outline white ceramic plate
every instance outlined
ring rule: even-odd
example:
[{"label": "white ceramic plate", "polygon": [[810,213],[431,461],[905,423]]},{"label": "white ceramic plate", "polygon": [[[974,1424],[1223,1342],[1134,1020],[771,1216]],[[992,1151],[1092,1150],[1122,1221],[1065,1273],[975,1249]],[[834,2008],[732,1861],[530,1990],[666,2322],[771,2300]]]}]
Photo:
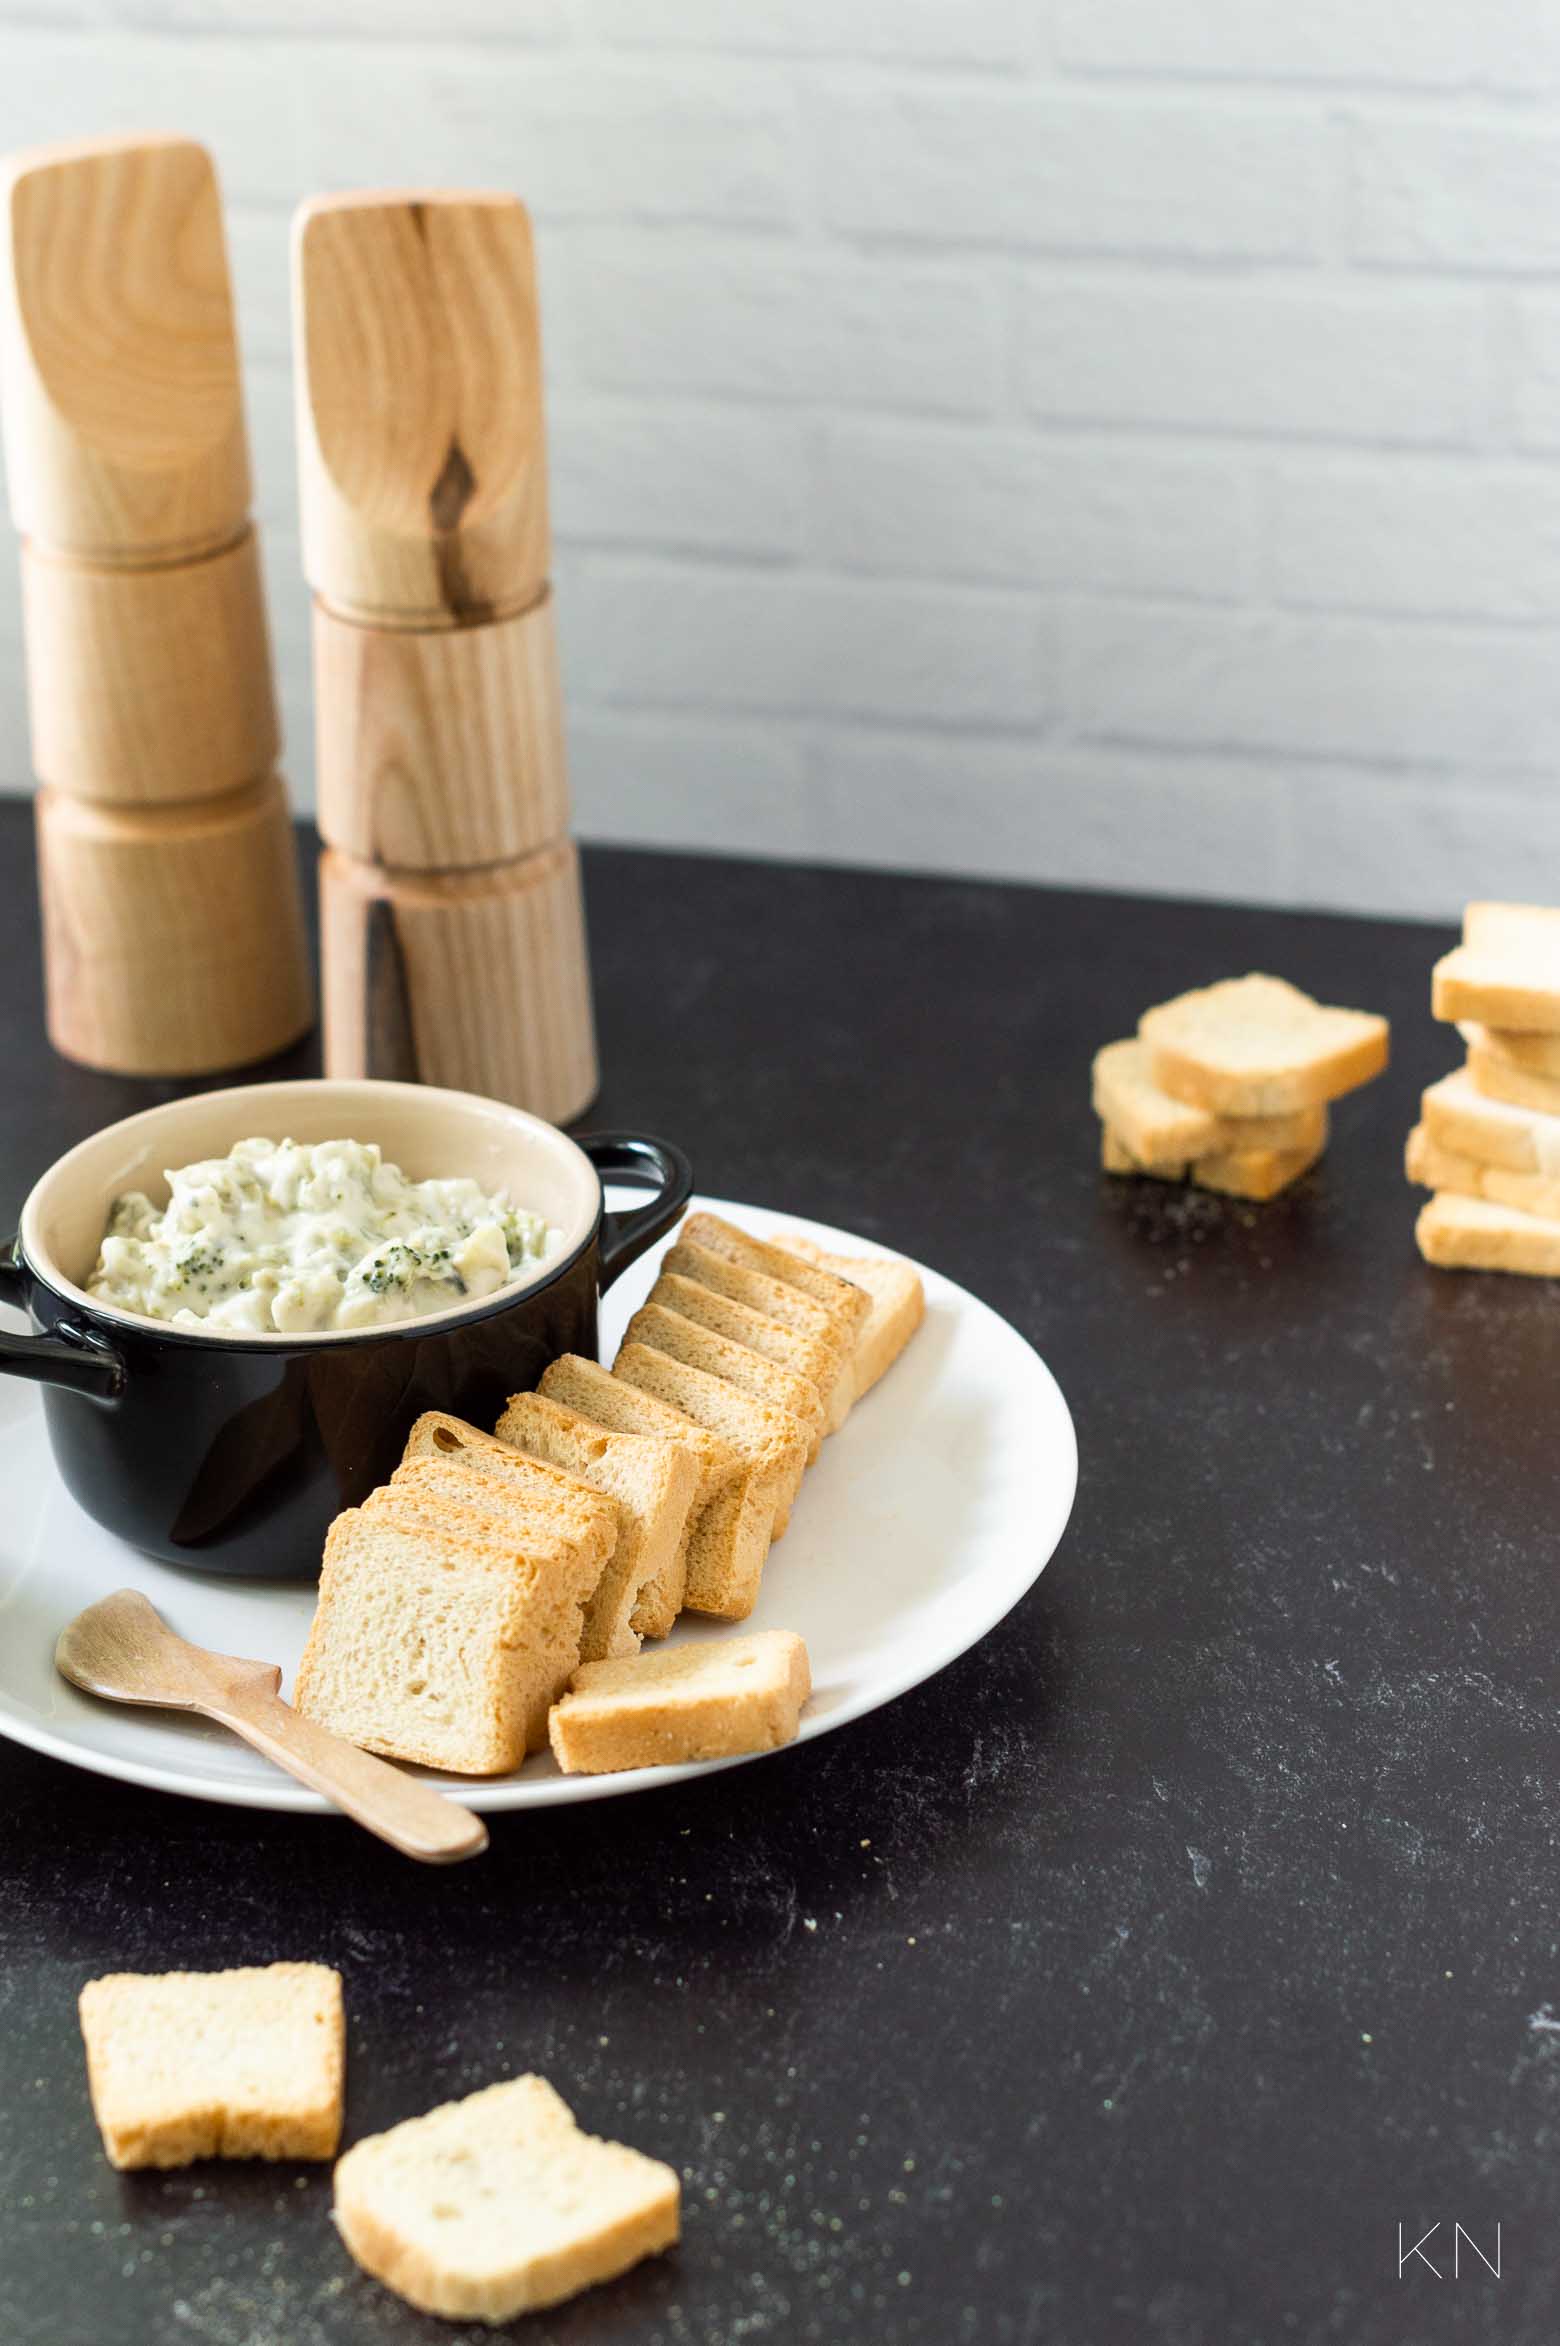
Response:
[{"label": "white ceramic plate", "polygon": [[[800,1631],[810,1651],[815,1687],[799,1735],[806,1742],[884,1704],[956,1659],[1007,1614],[1049,1561],[1069,1517],[1078,1470],[1073,1425],[1057,1383],[1028,1343],[992,1310],[947,1279],[926,1270],[927,1323],[891,1373],[856,1409],[810,1471],[783,1542],[773,1551],[750,1625]],[[0,1379],[0,1734],[110,1777],[233,1805],[326,1813],[328,1805],[217,1728],[192,1718],[101,1703],[69,1686],[52,1669],[53,1642],[66,1619],[99,1596],[127,1584],[143,1590],[177,1632],[219,1651],[281,1662],[286,1694],[314,1609],[308,1584],[221,1580],[147,1561],[94,1523],[65,1494],[52,1468],[39,1400],[27,1385]],[[480,1811],[542,1807],[662,1786],[734,1761],[569,1778],[544,1753],[503,1780],[432,1777]],[[765,1235],[789,1229],[841,1253],[885,1251],[834,1229],[715,1199],[693,1201]],[[602,1303],[602,1356],[611,1359],[625,1324],[655,1278],[660,1246],[627,1270]],[[683,1620],[674,1639],[719,1637],[723,1626]]]}]

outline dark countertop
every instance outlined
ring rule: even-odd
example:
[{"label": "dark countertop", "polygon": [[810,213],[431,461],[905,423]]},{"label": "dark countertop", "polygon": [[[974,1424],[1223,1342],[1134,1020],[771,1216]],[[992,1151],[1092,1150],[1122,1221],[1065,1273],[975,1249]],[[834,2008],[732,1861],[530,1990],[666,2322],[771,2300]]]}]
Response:
[{"label": "dark countertop", "polygon": [[[1083,1471],[1074,1522],[1042,1582],[997,1632],[931,1684],[809,1749],[649,1797],[495,1820],[491,1854],[452,1875],[420,1873],[347,1826],[213,1808],[115,1785],[0,1745],[0,2338],[6,2346],[389,2346],[492,2335],[420,2318],[357,2272],[331,2234],[328,2171],[227,2167],[119,2178],[102,2159],[88,2107],[73,2001],[92,1973],[311,1956],[341,1965],[350,2009],[349,2139],[524,2066],[545,2071],[589,2125],[671,2159],[686,2177],[682,2250],[515,2332],[550,2346],[848,2342],[855,2346],[1547,2342],[1560,2290],[1560,1929],[1556,1916],[1560,1294],[1549,1284],[1423,1270],[1400,1155],[1420,1085],[1455,1056],[1428,1016],[1429,968],[1446,932],[1384,923],[603,851],[586,864],[606,1082],[592,1121],[664,1130],[691,1149],[703,1188],[867,1231],[932,1262],[1010,1316],[1051,1362],[1076,1414]],[[1324,1165],[1266,1209],[1102,1179],[1088,1097],[1089,1056],[1157,997],[1253,965],[1393,1018],[1398,1056],[1386,1079],[1340,1107]],[[41,1041],[25,809],[5,807],[3,1212],[64,1145],[155,1093],[58,1062]],[[1437,2220],[1430,2270],[1397,2255]],[[1458,2222],[1503,2270],[1450,2251]]]}]

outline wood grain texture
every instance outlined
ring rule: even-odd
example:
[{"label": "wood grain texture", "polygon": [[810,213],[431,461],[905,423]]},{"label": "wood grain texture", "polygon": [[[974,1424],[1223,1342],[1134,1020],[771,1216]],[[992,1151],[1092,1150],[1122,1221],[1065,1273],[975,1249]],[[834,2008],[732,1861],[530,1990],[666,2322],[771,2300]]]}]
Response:
[{"label": "wood grain texture", "polygon": [[308,1030],[312,1010],[292,835],[283,785],[273,776],[244,790],[182,808],[136,809],[95,804],[48,787],[37,795],[37,838],[42,902],[48,1033],[57,1050],[90,1066],[125,1074],[187,1076],[234,1068],[279,1051]]},{"label": "wood grain texture", "polygon": [[320,861],[326,1073],[338,1077],[370,1076],[419,1081],[508,1100],[559,1124],[579,1115],[594,1096],[598,1078],[577,853],[565,840],[519,862],[464,874],[395,874],[327,848]]},{"label": "wood grain texture", "polygon": [[318,199],[300,209],[293,240],[303,566],[314,591],[340,613],[389,624],[430,627],[490,618],[534,602],[549,575],[549,535],[537,296],[530,219],[516,198],[500,194],[400,191]]},{"label": "wood grain texture", "polygon": [[206,798],[266,776],[281,748],[261,575],[255,534],[249,529],[234,545],[198,561],[135,570],[89,564],[24,543],[22,581],[33,765],[40,780],[96,800],[141,805]]},{"label": "wood grain texture", "polygon": [[318,601],[313,615],[318,824],[325,841],[353,855],[409,871],[454,870],[514,860],[563,835],[569,826],[569,799],[553,609],[550,596],[520,615],[468,628],[423,632],[367,626],[340,617]]},{"label": "wood grain texture", "polygon": [[23,534],[95,561],[141,563],[208,551],[234,539],[247,519],[251,490],[240,376],[219,193],[212,163],[202,146],[180,137],[134,137],[24,153],[11,159],[5,178],[5,254],[0,276],[0,360],[11,509]]}]

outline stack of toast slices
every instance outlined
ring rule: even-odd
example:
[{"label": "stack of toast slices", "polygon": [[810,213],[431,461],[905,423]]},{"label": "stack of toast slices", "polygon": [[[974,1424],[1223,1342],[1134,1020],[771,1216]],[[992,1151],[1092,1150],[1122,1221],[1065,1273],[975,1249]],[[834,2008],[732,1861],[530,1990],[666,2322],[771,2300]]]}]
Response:
[{"label": "stack of toast slices", "polygon": [[741,1642],[644,1653],[686,1611],[736,1623],[752,1613],[771,1544],[783,1535],[808,1465],[906,1346],[925,1314],[921,1278],[903,1259],[834,1257],[803,1238],[760,1239],[710,1213],[686,1219],[610,1368],[575,1354],[551,1362],[535,1391],[513,1396],[491,1434],[437,1411],[418,1417],[392,1480],[334,1521],[326,1542],[318,1603],[293,1693],[297,1708],[367,1750],[456,1773],[505,1774],[549,1743],[565,1772],[593,1772],[768,1748],[793,1737],[809,1690],[806,1648],[789,1632],[765,1632]]},{"label": "stack of toast slices", "polygon": [[1278,977],[1250,974],[1178,996],[1145,1012],[1135,1037],[1105,1045],[1093,1062],[1093,1105],[1102,1125],[1102,1163],[1107,1172],[1184,1183],[1243,1199],[1267,1200],[1287,1188],[1316,1162],[1328,1141],[1330,1102],[1373,1079],[1387,1065],[1388,1021],[1374,1014],[1328,1007]]},{"label": "stack of toast slices", "polygon": [[1560,908],[1480,902],[1466,907],[1461,944],[1435,964],[1432,985],[1433,1015],[1458,1027],[1466,1046],[1466,1063],[1428,1088],[1422,1096],[1421,1120],[1409,1135],[1406,1154],[1408,1180],[1434,1192],[1417,1219],[1416,1238],[1425,1260],[1439,1267],[1497,1270],[1547,1277],[1560,1276]]}]

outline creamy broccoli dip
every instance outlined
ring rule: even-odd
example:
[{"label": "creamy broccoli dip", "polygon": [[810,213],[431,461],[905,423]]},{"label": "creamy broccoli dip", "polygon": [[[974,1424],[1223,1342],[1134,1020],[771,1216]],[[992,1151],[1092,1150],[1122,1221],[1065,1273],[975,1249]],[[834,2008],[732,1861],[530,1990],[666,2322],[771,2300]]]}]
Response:
[{"label": "creamy broccoli dip", "polygon": [[237,1332],[300,1333],[371,1328],[439,1312],[494,1293],[557,1249],[560,1235],[541,1218],[463,1178],[411,1181],[374,1146],[347,1139],[306,1144],[248,1138],[225,1156],[166,1172],[170,1201],[160,1210],[139,1190],[116,1199],[87,1292],[104,1303],[181,1325]]}]

